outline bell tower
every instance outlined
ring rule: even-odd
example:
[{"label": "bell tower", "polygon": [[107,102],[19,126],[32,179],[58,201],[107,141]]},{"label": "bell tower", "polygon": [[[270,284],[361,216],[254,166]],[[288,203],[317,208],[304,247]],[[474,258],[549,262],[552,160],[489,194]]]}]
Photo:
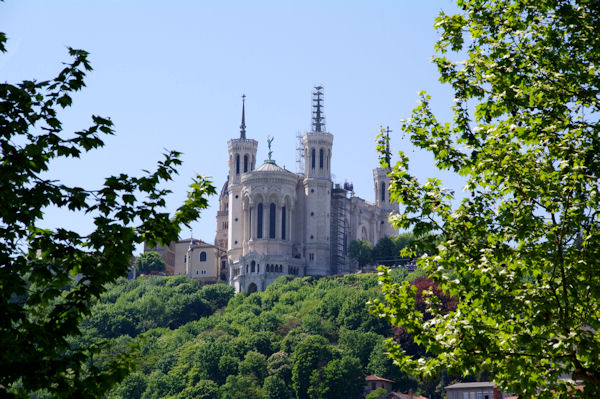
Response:
[{"label": "bell tower", "polygon": [[323,99],[323,86],[315,86],[312,95],[312,129],[303,136],[303,142],[305,157],[305,177],[303,181],[306,207],[305,254],[307,261],[307,274],[314,275],[326,275],[331,274],[330,267],[330,232],[331,190],[332,186],[331,175],[331,163],[333,135],[326,132]]},{"label": "bell tower", "polygon": [[390,183],[390,179],[388,175],[389,171],[390,171],[391,157],[389,145],[389,134],[391,131],[388,126],[384,131],[382,127],[381,132],[385,135],[386,145],[385,160],[388,166],[386,169],[379,167],[373,170],[375,198],[375,204],[379,207],[386,210],[398,210],[398,204],[392,204],[390,201],[389,191]]},{"label": "bell tower", "polygon": [[242,95],[242,115],[240,129],[240,137],[228,140],[229,166],[229,179],[228,183],[229,201],[228,236],[228,251],[232,251],[230,255],[237,256],[241,255],[242,245],[242,205],[241,190],[242,192],[241,179],[242,175],[255,169],[258,141],[246,138],[245,109],[245,95]]}]

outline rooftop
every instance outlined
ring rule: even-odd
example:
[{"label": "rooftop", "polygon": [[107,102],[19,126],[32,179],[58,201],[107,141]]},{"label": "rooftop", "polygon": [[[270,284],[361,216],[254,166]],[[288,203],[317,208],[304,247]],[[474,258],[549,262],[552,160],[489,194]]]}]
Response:
[{"label": "rooftop", "polygon": [[453,384],[445,387],[445,389],[455,389],[476,388],[495,388],[495,384],[492,382],[482,381],[484,382],[465,382]]}]

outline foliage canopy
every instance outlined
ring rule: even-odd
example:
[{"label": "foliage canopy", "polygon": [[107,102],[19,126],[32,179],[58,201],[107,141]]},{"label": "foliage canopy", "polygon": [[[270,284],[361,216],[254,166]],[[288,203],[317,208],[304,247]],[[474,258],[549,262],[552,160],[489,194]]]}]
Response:
[{"label": "foliage canopy", "polygon": [[[160,184],[171,179],[181,161],[177,152],[167,153],[154,172],[147,172],[143,177],[133,177],[123,174],[106,178],[103,186],[96,190],[73,187],[45,178],[52,162],[59,158],[79,158],[88,151],[104,146],[101,136],[113,134],[112,123],[108,118],[93,115],[91,127],[71,134],[65,133],[58,117],[59,111],[71,105],[73,93],[84,87],[84,75],[92,69],[87,59],[88,52],[68,48],[73,59],[54,79],[42,81],[28,80],[15,85],[6,83],[0,84],[0,199],[0,348],[0,391],[1,395],[26,396],[31,392],[44,389],[55,397],[98,397],[127,374],[132,360],[119,355],[103,368],[98,368],[93,360],[103,346],[99,341],[77,349],[70,347],[69,339],[80,334],[79,321],[89,313],[90,306],[104,291],[107,284],[126,274],[135,245],[144,242],[168,242],[177,238],[181,226],[199,218],[199,210],[207,206],[207,196],[215,192],[214,187],[202,177],[195,178],[187,200],[177,211],[174,217],[163,211],[168,190],[160,188]],[[93,219],[94,231],[85,235],[62,228],[52,230],[39,227],[44,210],[50,207],[61,208]],[[0,32],[0,52],[5,52],[6,36]]]},{"label": "foliage canopy", "polygon": [[158,272],[165,271],[165,263],[158,253],[154,251],[150,251],[142,254],[136,258],[135,264],[137,273],[142,274],[148,274],[155,271]]},{"label": "foliage canopy", "polygon": [[[385,301],[377,305],[374,311],[406,329],[427,349],[428,357],[418,360],[406,355],[398,345],[390,345],[393,355],[403,368],[424,376],[436,375],[445,369],[454,374],[465,375],[487,370],[502,389],[526,397],[555,397],[567,394],[600,397],[600,232],[599,228],[600,128],[600,42],[597,28],[600,24],[600,2],[592,0],[458,0],[461,15],[440,15],[434,26],[440,33],[435,59],[441,82],[450,84],[455,94],[453,123],[440,123],[430,109],[430,97],[422,93],[420,104],[402,126],[414,145],[432,153],[437,167],[455,172],[465,178],[465,197],[461,199],[434,177],[422,184],[409,173],[407,157],[403,153],[391,173],[393,198],[405,205],[405,213],[395,219],[396,227],[413,228],[416,236],[431,233],[442,234],[437,255],[422,257],[419,263],[443,290],[457,299],[457,310],[444,315],[433,299],[426,308],[431,318],[415,307],[415,288],[407,284],[393,284],[384,272],[382,278]],[[584,391],[573,391],[574,381],[560,379],[565,373],[584,384]],[[422,243],[421,248],[430,253],[431,243]]]}]

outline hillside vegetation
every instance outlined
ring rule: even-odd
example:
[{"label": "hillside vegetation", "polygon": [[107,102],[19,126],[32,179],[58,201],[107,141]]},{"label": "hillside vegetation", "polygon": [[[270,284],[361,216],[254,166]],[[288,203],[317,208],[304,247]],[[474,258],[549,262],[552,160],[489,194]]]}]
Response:
[{"label": "hillside vegetation", "polygon": [[[281,277],[263,292],[234,295],[233,288],[225,284],[205,285],[184,276],[139,278],[134,281],[122,280],[112,286],[93,309],[91,316],[82,322],[83,337],[72,343],[78,346],[91,345],[107,338],[112,342],[112,349],[96,362],[104,362],[129,350],[133,343],[138,369],[108,394],[108,398],[299,398],[329,398],[354,397],[362,393],[365,375],[374,374],[397,381],[395,388],[405,392],[410,388],[438,398],[443,384],[438,381],[421,384],[398,369],[385,354],[384,339],[393,335],[392,327],[367,312],[367,301],[380,295],[375,273],[316,279]],[[399,269],[391,272],[396,281],[418,277]]]}]

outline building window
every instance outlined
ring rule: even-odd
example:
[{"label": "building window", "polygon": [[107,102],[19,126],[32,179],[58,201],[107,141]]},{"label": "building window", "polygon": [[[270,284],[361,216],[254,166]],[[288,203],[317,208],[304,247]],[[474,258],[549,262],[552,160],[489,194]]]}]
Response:
[{"label": "building window", "polygon": [[206,273],[206,270],[202,270],[201,274],[204,275],[206,275],[207,271]]},{"label": "building window", "polygon": [[376,390],[376,383],[371,383],[371,388],[372,390]]},{"label": "building window", "polygon": [[200,254],[200,262],[206,262],[207,256],[205,251],[202,251]]},{"label": "building window", "polygon": [[248,155],[246,155],[248,154],[244,155],[244,172],[245,174],[248,170]]},{"label": "building window", "polygon": [[324,159],[324,153],[323,149],[320,149],[319,156],[319,161],[320,169],[323,169]]},{"label": "building window", "polygon": [[259,238],[259,239],[263,237],[263,207],[262,203],[259,203],[257,207],[257,238]]},{"label": "building window", "polygon": [[386,187],[385,183],[381,183],[380,187],[381,191],[381,202],[385,202],[385,193]]},{"label": "building window", "polygon": [[309,259],[310,261],[314,261],[314,253],[310,253],[309,255]]},{"label": "building window", "polygon": [[236,174],[239,175],[240,171],[240,158],[239,154],[236,154]]},{"label": "building window", "polygon": [[282,240],[286,240],[286,206],[282,206],[281,222],[282,220],[281,225],[282,231],[281,236]]},{"label": "building window", "polygon": [[275,236],[276,218],[276,205],[273,203],[270,204],[269,215],[269,238],[274,240]]},{"label": "building window", "polygon": [[477,399],[482,399],[482,392],[477,392]]},{"label": "building window", "polygon": [[254,260],[251,262],[250,271],[251,272],[255,272],[255,270],[256,264]]},{"label": "building window", "polygon": [[314,148],[311,151],[311,165],[312,169],[315,169],[316,157],[316,152]]}]

